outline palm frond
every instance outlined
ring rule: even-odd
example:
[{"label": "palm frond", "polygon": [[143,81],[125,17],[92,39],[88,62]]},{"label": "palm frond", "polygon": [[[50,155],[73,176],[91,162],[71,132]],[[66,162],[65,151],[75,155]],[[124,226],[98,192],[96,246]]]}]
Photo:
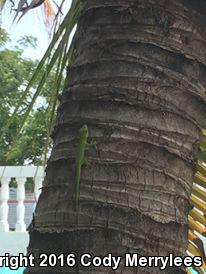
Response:
[{"label": "palm frond", "polygon": [[[54,8],[55,7],[55,3],[57,8],[58,5],[53,1],[49,0],[34,0],[30,1],[26,0],[20,0],[16,1],[12,0],[0,0],[0,11],[3,9],[6,3],[10,3],[11,5],[11,9],[15,14],[13,20],[13,24],[17,19],[17,22],[29,11],[40,6],[44,7],[43,8],[44,16],[44,22],[49,32],[52,32],[52,28],[53,24],[58,18],[59,17],[55,15],[61,12],[60,8],[62,5],[61,3],[60,6],[56,12]],[[64,0],[61,1],[64,2]]]},{"label": "palm frond", "polygon": [[44,9],[45,23],[47,27],[47,28],[51,28],[52,25],[55,19],[55,14],[51,4],[49,0],[45,0],[43,4]]},{"label": "palm frond", "polygon": [[200,143],[200,151],[199,160],[196,167],[197,172],[195,173],[191,196],[190,197],[190,202],[193,207],[189,214],[188,221],[189,226],[188,237],[188,248],[187,252],[193,256],[201,256],[203,260],[203,266],[200,268],[194,268],[197,273],[206,273],[206,256],[204,248],[203,240],[206,236],[206,166],[205,161],[206,163],[206,130],[204,127],[202,130],[202,139]]},{"label": "palm frond", "polygon": [[189,228],[188,235],[188,247],[187,251],[189,255],[196,256],[201,256],[203,263],[202,267],[200,268],[195,267],[194,270],[198,273],[206,273],[206,256],[202,237],[206,237],[206,165],[202,162],[199,161],[197,164],[197,171],[194,178],[194,182],[190,198],[190,202],[193,206],[193,209],[190,211],[188,219]]},{"label": "palm frond", "polygon": [[25,5],[27,5],[27,0],[20,0],[18,4],[15,16],[13,20],[13,23],[15,21],[19,14],[24,8]]},{"label": "palm frond", "polygon": [[[72,58],[73,48],[71,45],[69,48],[69,38],[72,31],[74,27],[77,23],[81,13],[82,9],[82,4],[81,0],[73,0],[71,7],[57,31],[54,35],[50,44],[47,50],[42,59],[39,63],[33,75],[21,97],[8,122],[2,130],[2,133],[0,137],[0,141],[3,139],[10,126],[18,113],[22,105],[25,101],[36,81],[40,79],[38,86],[23,116],[16,135],[14,138],[11,149],[15,147],[16,143],[20,136],[21,131],[37,99],[42,93],[43,88],[52,69],[57,65],[56,73],[56,77],[57,81],[53,91],[53,97],[56,98],[60,90],[61,83],[63,78],[63,73],[65,66],[69,63],[71,58]],[[51,108],[52,110],[51,117],[55,117],[54,116],[56,103],[54,99],[54,103],[55,102]],[[51,132],[51,125],[48,134],[52,133]],[[52,118],[50,122],[52,124],[53,118]]]}]

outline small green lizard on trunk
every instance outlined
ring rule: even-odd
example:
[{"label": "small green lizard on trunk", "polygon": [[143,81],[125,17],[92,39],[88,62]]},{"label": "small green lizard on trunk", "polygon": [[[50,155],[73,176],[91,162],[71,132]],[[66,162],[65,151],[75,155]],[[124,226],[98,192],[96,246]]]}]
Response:
[{"label": "small green lizard on trunk", "polygon": [[87,125],[84,125],[80,128],[79,133],[79,140],[76,151],[76,170],[75,181],[75,194],[76,212],[78,209],[79,202],[80,188],[81,173],[82,167],[85,163],[86,165],[85,152],[86,148],[88,144],[87,142],[88,136],[88,129]]}]

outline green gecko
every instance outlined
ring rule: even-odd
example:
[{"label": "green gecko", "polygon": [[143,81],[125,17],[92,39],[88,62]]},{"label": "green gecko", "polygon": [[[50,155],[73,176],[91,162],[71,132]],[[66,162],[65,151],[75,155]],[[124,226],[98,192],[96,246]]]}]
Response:
[{"label": "green gecko", "polygon": [[88,136],[88,129],[87,125],[84,125],[80,128],[79,133],[79,140],[76,152],[76,163],[75,186],[75,194],[76,210],[78,210],[79,201],[80,189],[81,172],[82,168],[83,165],[86,164],[85,151],[88,144],[87,142]]}]

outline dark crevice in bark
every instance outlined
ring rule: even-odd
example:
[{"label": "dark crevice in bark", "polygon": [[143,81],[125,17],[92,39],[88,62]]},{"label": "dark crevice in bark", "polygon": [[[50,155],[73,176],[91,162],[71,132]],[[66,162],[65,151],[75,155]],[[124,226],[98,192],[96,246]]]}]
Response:
[{"label": "dark crevice in bark", "polygon": [[[100,42],[105,30],[111,38],[111,31],[113,31],[112,35],[114,38],[115,32],[119,34],[119,39],[121,38],[121,34],[125,34],[123,38],[128,38],[128,35],[131,33],[131,37],[135,37],[149,44],[153,44],[173,52],[182,52],[187,58],[192,59],[197,58],[200,62],[204,62],[206,54],[202,52],[205,50],[205,45],[200,43],[205,41],[205,30],[204,26],[206,22],[205,17],[205,5],[202,5],[202,9],[198,10],[196,9],[200,7],[200,1],[194,3],[197,6],[191,8],[190,3],[185,1],[173,1],[173,3],[169,1],[143,1],[125,1],[125,3],[111,2],[100,1],[98,5],[89,2],[84,14],[87,27],[82,24],[80,30],[84,30],[84,39],[81,39],[82,33],[80,35],[80,42],[84,42],[87,41],[86,35],[90,39],[93,37],[85,32],[91,28],[99,27],[98,33]],[[119,32],[114,28],[122,26]],[[124,28],[128,28],[125,33],[124,32]],[[103,24],[105,28],[101,28]],[[91,18],[93,19],[91,24]],[[130,27],[131,32],[129,30]]]},{"label": "dark crevice in bark", "polygon": [[[189,79],[187,75],[172,71],[166,68],[160,67],[158,69],[158,63],[154,69],[150,64],[149,66],[149,61],[145,64],[140,62],[136,62],[127,60],[112,60],[114,59],[107,60],[103,59],[103,60],[96,62],[87,63],[79,66],[71,66],[70,68],[71,72],[68,81],[72,86],[78,83],[82,83],[89,82],[89,80],[94,80],[99,81],[105,80],[113,75],[113,79],[117,77],[126,79],[129,78],[136,78],[140,77],[142,80],[147,78],[155,80],[155,78],[164,78],[169,76],[171,80],[176,80],[174,81],[180,82],[184,85],[188,85],[189,89],[198,96],[200,97],[200,99],[204,98],[204,91],[205,79],[203,79],[203,83],[199,82],[195,78],[193,79],[191,74]],[[198,73],[205,75],[206,70]],[[195,70],[199,71],[196,68],[192,68],[193,72]]]}]

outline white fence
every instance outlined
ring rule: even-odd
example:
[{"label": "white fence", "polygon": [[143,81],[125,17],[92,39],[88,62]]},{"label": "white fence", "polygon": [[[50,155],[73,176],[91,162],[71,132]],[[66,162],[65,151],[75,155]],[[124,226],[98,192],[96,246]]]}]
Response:
[{"label": "white fence", "polygon": [[25,216],[25,185],[27,178],[33,178],[34,182],[34,195],[36,202],[38,199],[41,191],[42,183],[44,176],[44,169],[42,166],[36,167],[38,166],[0,166],[0,180],[1,184],[0,193],[0,232],[8,232],[9,230],[8,216],[9,212],[9,204],[8,206],[9,199],[9,184],[12,178],[15,178],[17,185],[17,193],[16,198],[17,202],[16,213],[17,220],[15,226],[15,232],[26,232],[26,226],[24,218]]}]

